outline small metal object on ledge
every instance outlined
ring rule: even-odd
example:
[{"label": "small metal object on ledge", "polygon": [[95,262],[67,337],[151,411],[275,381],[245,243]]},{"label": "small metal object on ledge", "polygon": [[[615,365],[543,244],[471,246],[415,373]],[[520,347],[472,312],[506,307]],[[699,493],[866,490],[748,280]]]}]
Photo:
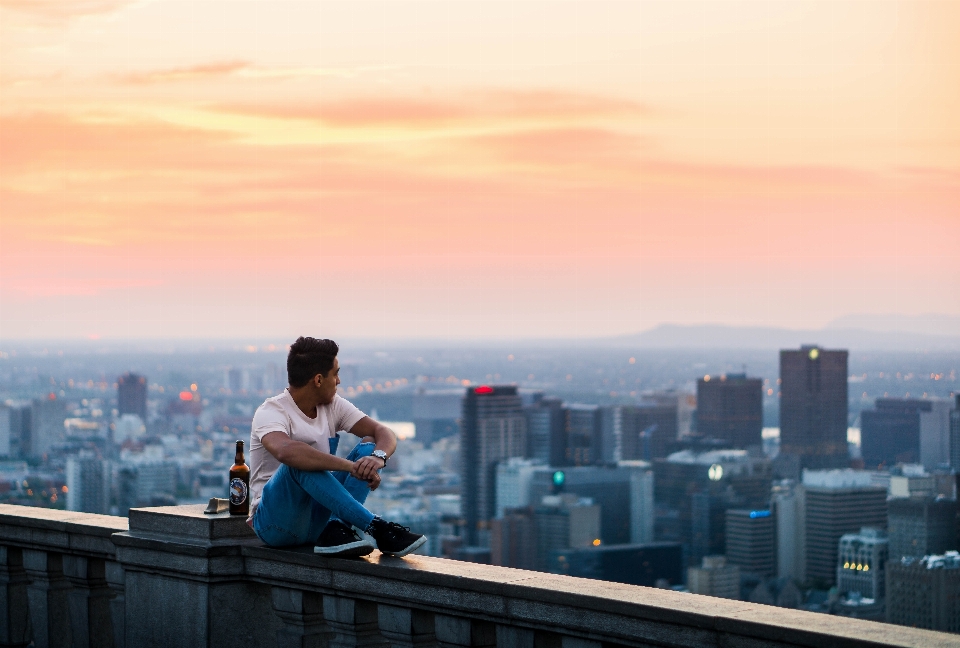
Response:
[{"label": "small metal object on ledge", "polygon": [[220,498],[214,497],[209,500],[207,507],[203,512],[206,514],[216,514],[226,512],[229,508],[229,500],[225,498]]}]

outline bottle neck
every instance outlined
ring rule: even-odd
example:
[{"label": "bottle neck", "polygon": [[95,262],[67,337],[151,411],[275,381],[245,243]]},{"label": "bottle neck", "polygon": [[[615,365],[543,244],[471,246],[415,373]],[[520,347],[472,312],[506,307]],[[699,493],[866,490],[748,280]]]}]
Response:
[{"label": "bottle neck", "polygon": [[244,460],[243,447],[241,444],[237,444],[236,452],[235,457],[235,465],[239,465],[244,464]]}]

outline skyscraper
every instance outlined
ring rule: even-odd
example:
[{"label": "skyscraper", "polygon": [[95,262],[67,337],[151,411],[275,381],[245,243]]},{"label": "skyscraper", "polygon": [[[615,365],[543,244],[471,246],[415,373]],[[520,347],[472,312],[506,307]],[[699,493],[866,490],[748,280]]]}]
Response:
[{"label": "skyscraper", "polygon": [[931,497],[920,497],[895,498],[888,500],[888,532],[891,560],[898,560],[905,556],[920,558],[925,555],[940,554],[957,546],[957,524],[958,504],[957,500]]},{"label": "skyscraper", "polygon": [[726,559],[729,564],[740,566],[741,572],[761,577],[770,577],[776,574],[776,531],[775,518],[770,510],[731,509],[726,511]]},{"label": "skyscraper", "polygon": [[563,569],[558,560],[557,552],[572,548],[583,548],[600,545],[600,507],[588,498],[582,498],[569,494],[546,496],[534,510],[534,517],[537,541],[537,570],[563,573]]},{"label": "skyscraper", "polygon": [[63,400],[57,398],[52,392],[47,398],[33,399],[30,417],[29,449],[25,452],[29,456],[38,458],[49,453],[52,448],[65,440],[65,434],[66,406]]},{"label": "skyscraper", "polygon": [[948,399],[938,398],[931,398],[929,411],[920,411],[920,461],[926,469],[932,471],[950,464],[950,411],[953,403]]},{"label": "skyscraper", "polygon": [[125,414],[133,414],[139,416],[142,422],[147,422],[147,384],[144,376],[128,372],[117,378],[118,400],[118,414],[121,416]]},{"label": "skyscraper", "polygon": [[566,446],[563,405],[561,400],[557,398],[542,398],[526,409],[528,424],[528,456],[553,466],[563,466]]},{"label": "skyscraper", "polygon": [[881,398],[875,400],[875,409],[861,411],[861,454],[865,465],[872,469],[881,465],[892,466],[898,463],[916,463],[920,456],[920,412],[931,408],[930,402],[918,399]]},{"label": "skyscraper", "polygon": [[463,412],[461,420],[461,487],[466,545],[475,546],[486,538],[487,521],[495,516],[496,463],[512,457],[523,457],[527,450],[527,422],[516,386],[490,386],[484,385],[467,389],[463,402]]},{"label": "skyscraper", "polygon": [[762,442],[762,381],[758,378],[747,378],[746,373],[715,376],[705,376],[699,379],[697,385],[697,431],[699,436],[726,440],[729,447],[744,449],[751,446],[760,446]]},{"label": "skyscraper", "polygon": [[69,456],[66,466],[67,509],[71,511],[79,511],[91,513],[104,514],[109,513],[110,476],[109,467],[106,461],[92,455]]},{"label": "skyscraper", "polygon": [[802,468],[822,469],[839,468],[848,465],[848,447],[847,443],[848,389],[847,380],[848,354],[847,350],[825,350],[815,346],[804,346],[799,350],[780,350],[780,449],[781,453],[798,456]]},{"label": "skyscraper", "polygon": [[886,618],[889,623],[955,633],[960,632],[960,555],[956,550],[940,555],[929,555],[920,559],[906,558],[888,561],[886,588],[887,597]]},{"label": "skyscraper", "polygon": [[566,445],[563,465],[570,466],[581,466],[590,465],[601,461],[603,435],[601,413],[599,406],[595,405],[580,405],[574,404],[564,408],[565,421]]},{"label": "skyscraper", "polygon": [[849,470],[815,471],[806,470],[803,475],[805,562],[804,580],[819,580],[823,583],[835,583],[838,543],[844,534],[857,532],[864,527],[885,529],[887,520],[887,488],[873,485],[870,473]]},{"label": "skyscraper", "polygon": [[644,402],[638,405],[620,407],[621,429],[621,458],[625,460],[651,460],[665,457],[672,451],[678,436],[678,401],[675,395],[671,401]]},{"label": "skyscraper", "polygon": [[[960,474],[960,394],[955,394],[955,405],[950,414],[950,467],[958,474]],[[960,491],[956,494],[960,499]]]}]

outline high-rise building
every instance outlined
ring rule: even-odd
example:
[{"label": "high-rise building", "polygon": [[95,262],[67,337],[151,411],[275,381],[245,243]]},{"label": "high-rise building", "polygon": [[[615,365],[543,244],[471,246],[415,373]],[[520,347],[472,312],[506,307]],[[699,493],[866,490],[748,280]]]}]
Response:
[{"label": "high-rise building", "polygon": [[501,566],[532,570],[537,569],[537,540],[533,507],[508,509],[504,511],[503,515],[491,521],[490,547],[491,557],[491,564]]},{"label": "high-rise building", "polygon": [[941,555],[929,555],[919,559],[911,558],[891,560],[887,563],[886,596],[886,618],[889,623],[954,633],[960,633],[960,554],[955,550]]},{"label": "high-rise building", "polygon": [[17,430],[14,424],[14,418],[13,407],[5,404],[0,404],[0,457],[10,457],[13,438],[18,435],[19,430]]},{"label": "high-rise building", "polygon": [[776,526],[776,539],[777,577],[781,579],[798,580],[804,571],[804,558],[803,554],[805,525],[805,510],[803,489],[792,482],[783,482],[774,485],[771,507]]},{"label": "high-rise building", "polygon": [[110,484],[110,471],[107,462],[100,458],[92,455],[69,456],[66,466],[67,510],[101,514],[109,514]]},{"label": "high-rise building", "polygon": [[726,512],[726,558],[728,563],[739,567],[742,574],[749,574],[763,578],[774,576],[776,571],[776,520],[771,510],[729,509]]},{"label": "high-rise building", "polygon": [[600,507],[588,498],[582,498],[569,494],[545,496],[534,511],[534,517],[537,541],[537,569],[554,573],[564,573],[558,559],[558,552],[572,548],[583,548],[600,545]]},{"label": "high-rise building", "polygon": [[847,470],[819,471],[805,470],[803,474],[805,561],[805,573],[801,576],[801,580],[817,580],[824,584],[835,583],[838,543],[844,534],[857,532],[864,527],[885,529],[887,520],[887,489],[873,484],[870,472]]},{"label": "high-rise building", "polygon": [[957,526],[958,504],[957,500],[930,496],[921,498],[893,498],[888,500],[888,534],[891,560],[898,560],[904,556],[917,558],[927,555],[941,554],[957,547]]},{"label": "high-rise building", "polygon": [[931,408],[931,402],[919,399],[881,398],[875,400],[875,409],[861,411],[861,455],[867,468],[874,468],[881,465],[891,466],[901,463],[916,463],[920,456],[920,412]]},{"label": "high-rise building", "polygon": [[47,455],[54,446],[61,443],[65,440],[65,425],[66,415],[65,402],[51,393],[47,398],[33,399],[30,420],[29,450],[25,453],[31,457],[39,458]]},{"label": "high-rise building", "polygon": [[654,476],[648,463],[636,461],[594,466],[569,467],[559,470],[552,468],[540,468],[533,473],[530,484],[530,502],[540,502],[542,497],[559,491],[590,499],[600,506],[601,516],[599,537],[604,544],[647,544],[654,540]]},{"label": "high-rise building", "polygon": [[848,415],[848,352],[844,350],[827,350],[814,346],[804,346],[799,350],[780,350],[780,453],[797,456],[803,468],[820,469],[841,468],[849,464],[847,439]]},{"label": "high-rise building", "polygon": [[503,517],[505,510],[527,507],[533,501],[539,501],[539,499],[531,499],[531,485],[533,477],[537,472],[546,470],[545,464],[541,461],[516,457],[497,463],[496,471],[495,518]]},{"label": "high-rise building", "polygon": [[147,382],[144,376],[128,372],[117,378],[118,410],[118,415],[131,414],[139,416],[142,421],[147,421]]},{"label": "high-rise building", "polygon": [[878,601],[884,598],[885,580],[885,566],[888,556],[888,539],[880,529],[864,528],[857,533],[844,534],[840,539],[838,546],[838,555],[836,569],[836,582],[839,593],[857,592],[864,598]]},{"label": "high-rise building", "polygon": [[644,402],[638,405],[621,406],[620,413],[621,440],[620,438],[621,456],[623,460],[651,460],[666,457],[673,449],[678,437],[678,401],[676,396],[670,399],[664,397],[659,400]]},{"label": "high-rise building", "polygon": [[596,405],[585,405],[573,404],[564,407],[564,427],[566,439],[566,443],[563,466],[584,466],[602,462],[603,436],[601,409]]},{"label": "high-rise building", "polygon": [[528,446],[527,456],[553,466],[564,466],[566,446],[564,411],[562,401],[557,398],[542,398],[526,408],[528,432]]},{"label": "high-rise building", "polygon": [[723,554],[726,546],[725,535],[726,510],[731,508],[768,509],[771,495],[772,475],[770,460],[763,456],[743,450],[716,450],[700,453],[684,450],[654,462],[654,472],[656,508],[656,540],[680,542],[684,549],[684,558],[688,565],[697,565],[703,556]]},{"label": "high-rise building", "polygon": [[[950,414],[950,466],[955,473],[960,474],[960,393],[955,394],[955,405]],[[960,492],[958,492],[956,497],[960,498]]]},{"label": "high-rise building", "polygon": [[929,411],[920,411],[920,461],[926,469],[931,471],[949,466],[950,460],[950,411],[953,404],[949,399],[937,398],[928,399],[930,406]]},{"label": "high-rise building", "polygon": [[744,449],[749,447],[762,445],[762,381],[758,378],[748,378],[745,373],[701,377],[697,383],[697,436],[725,440],[728,447]]},{"label": "high-rise building", "polygon": [[461,420],[461,487],[463,510],[465,521],[465,539],[468,546],[476,546],[480,543],[486,544],[486,535],[487,521],[495,516],[496,465],[501,461],[513,457],[523,457],[527,450],[527,422],[516,386],[490,386],[484,385],[467,389],[463,402],[463,410]]},{"label": "high-rise building", "polygon": [[692,593],[738,600],[740,596],[740,567],[733,565],[728,565],[724,556],[703,556],[701,567],[690,567],[687,571],[687,586]]},{"label": "high-rise building", "polygon": [[413,420],[416,430],[416,439],[426,447],[430,447],[433,443],[440,439],[455,435],[459,430],[458,421],[462,412],[463,389],[429,390],[419,387],[414,394],[412,402]]}]

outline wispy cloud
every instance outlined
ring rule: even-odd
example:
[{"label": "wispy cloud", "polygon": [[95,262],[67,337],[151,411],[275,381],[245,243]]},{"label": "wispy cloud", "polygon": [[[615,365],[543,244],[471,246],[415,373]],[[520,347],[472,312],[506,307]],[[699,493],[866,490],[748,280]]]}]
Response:
[{"label": "wispy cloud", "polygon": [[120,75],[116,78],[123,83],[138,85],[190,81],[227,77],[234,75],[243,70],[251,68],[252,63],[245,61],[223,61],[191,66],[170,68],[140,72],[134,72]]},{"label": "wispy cloud", "polygon": [[61,20],[91,15],[110,13],[143,0],[0,0],[0,8],[15,11],[49,20]]}]

